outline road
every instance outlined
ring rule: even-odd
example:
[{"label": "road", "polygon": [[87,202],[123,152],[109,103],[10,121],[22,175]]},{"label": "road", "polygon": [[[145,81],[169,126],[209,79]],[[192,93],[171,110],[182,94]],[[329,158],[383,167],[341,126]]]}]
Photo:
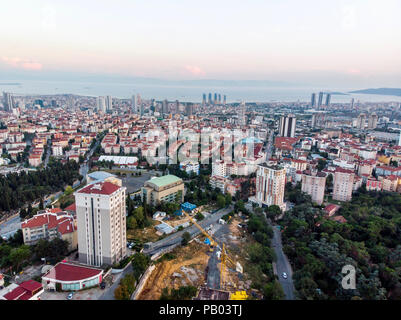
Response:
[{"label": "road", "polygon": [[106,285],[108,286],[104,289],[104,293],[100,296],[99,300],[115,300],[114,296],[114,292],[116,288],[117,288],[119,284],[121,279],[126,275],[133,272],[132,265],[129,265],[125,270],[118,274],[114,275],[114,283],[110,286]]},{"label": "road", "polygon": [[16,216],[5,222],[0,225],[0,236],[3,238],[7,239],[15,234],[21,227],[21,220],[18,214],[17,216]]},{"label": "road", "polygon": [[93,154],[96,149],[99,145],[101,141],[101,139],[97,139],[96,143],[95,144],[90,150],[86,156],[85,158],[85,162],[81,164],[79,171],[80,175],[84,176],[83,177],[83,179],[81,182],[86,179],[86,176],[89,170],[89,166],[88,163],[90,158]]},{"label": "road", "polygon": [[[177,232],[165,238],[151,244],[149,248],[144,249],[143,253],[151,256],[155,254],[168,247],[180,244],[182,240],[182,236],[184,232],[189,232],[192,238],[200,233],[200,231],[196,226],[192,225],[192,226],[185,229],[183,231]],[[201,227],[205,229],[210,225],[217,223],[220,218],[233,210],[233,206],[229,206],[228,208],[224,208],[211,215],[202,221],[198,222]]]},{"label": "road", "polygon": [[[279,278],[279,281],[284,291],[287,300],[295,300],[294,287],[292,277],[292,269],[287,257],[284,253],[282,246],[281,233],[277,226],[273,226],[274,236],[272,240],[272,244],[276,254],[277,258],[276,264],[277,274]],[[283,272],[287,273],[288,278],[284,279],[282,276]]]}]

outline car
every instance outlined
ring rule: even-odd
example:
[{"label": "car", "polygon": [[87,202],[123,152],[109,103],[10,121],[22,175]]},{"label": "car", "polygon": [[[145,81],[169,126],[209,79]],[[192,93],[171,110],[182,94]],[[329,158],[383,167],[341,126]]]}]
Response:
[{"label": "car", "polygon": [[285,279],[287,279],[288,276],[287,275],[284,271],[282,274],[282,277]]},{"label": "car", "polygon": [[67,300],[71,300],[73,297],[73,292],[70,292],[67,297]]},{"label": "car", "polygon": [[106,283],[105,282],[101,282],[100,285],[100,287],[103,291],[106,287]]}]

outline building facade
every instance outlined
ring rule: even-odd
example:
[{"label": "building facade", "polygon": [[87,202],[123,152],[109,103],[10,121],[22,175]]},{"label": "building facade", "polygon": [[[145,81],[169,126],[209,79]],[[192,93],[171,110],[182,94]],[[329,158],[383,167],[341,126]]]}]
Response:
[{"label": "building facade", "polygon": [[341,168],[337,168],[334,174],[333,191],[333,198],[334,200],[343,201],[349,201],[352,199],[352,195],[354,179],[354,172],[351,170],[349,170]]},{"label": "building facade", "polygon": [[89,265],[99,266],[106,265],[111,265],[118,262],[126,256],[126,188],[121,186],[121,179],[118,184],[107,181],[102,181],[91,184],[79,190],[75,193],[77,221],[78,229],[78,250],[80,262]]},{"label": "building facade", "polygon": [[182,203],[184,199],[184,184],[183,180],[173,175],[167,175],[160,177],[151,179],[145,182],[144,186],[141,190],[141,195],[142,201],[144,201],[148,204],[155,205],[163,201],[166,202],[173,202],[177,200]]},{"label": "building facade", "polygon": [[326,174],[321,172],[305,170],[302,175],[302,191],[308,194],[312,197],[312,201],[320,205],[323,203],[325,191],[326,179]]},{"label": "building facade", "polygon": [[293,115],[289,115],[287,116],[283,116],[280,118],[279,125],[279,135],[282,137],[295,137],[296,121],[296,117]]},{"label": "building facade", "polygon": [[277,166],[268,166],[267,164],[258,165],[256,180],[256,199],[257,203],[261,206],[268,206],[275,205],[279,206],[281,210],[285,210],[284,195],[286,179],[286,171],[284,168]]}]

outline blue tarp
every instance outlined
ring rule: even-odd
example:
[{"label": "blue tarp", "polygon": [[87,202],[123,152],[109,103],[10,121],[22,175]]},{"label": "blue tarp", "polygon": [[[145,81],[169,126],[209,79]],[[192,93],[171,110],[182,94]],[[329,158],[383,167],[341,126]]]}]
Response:
[{"label": "blue tarp", "polygon": [[181,205],[181,209],[187,211],[187,212],[191,212],[192,210],[196,209],[197,206],[194,204],[188,203],[190,202],[186,202]]}]

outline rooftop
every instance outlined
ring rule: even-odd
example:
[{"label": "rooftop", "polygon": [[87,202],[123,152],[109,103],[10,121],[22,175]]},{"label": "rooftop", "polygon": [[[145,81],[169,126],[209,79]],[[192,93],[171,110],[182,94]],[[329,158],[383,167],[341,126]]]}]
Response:
[{"label": "rooftop", "polygon": [[99,182],[92,184],[91,184],[78,191],[78,193],[92,194],[109,195],[110,195],[119,189],[120,187],[110,182],[106,182],[102,181],[103,182]]},{"label": "rooftop", "polygon": [[103,273],[102,269],[95,268],[83,266],[62,262],[60,262],[43,276],[43,278],[61,281],[78,281],[87,279],[98,275],[99,277]]},{"label": "rooftop", "polygon": [[166,186],[170,184],[175,183],[182,181],[183,180],[177,177],[178,176],[170,175],[160,177],[156,178],[146,181],[158,186],[156,187],[161,187]]}]

